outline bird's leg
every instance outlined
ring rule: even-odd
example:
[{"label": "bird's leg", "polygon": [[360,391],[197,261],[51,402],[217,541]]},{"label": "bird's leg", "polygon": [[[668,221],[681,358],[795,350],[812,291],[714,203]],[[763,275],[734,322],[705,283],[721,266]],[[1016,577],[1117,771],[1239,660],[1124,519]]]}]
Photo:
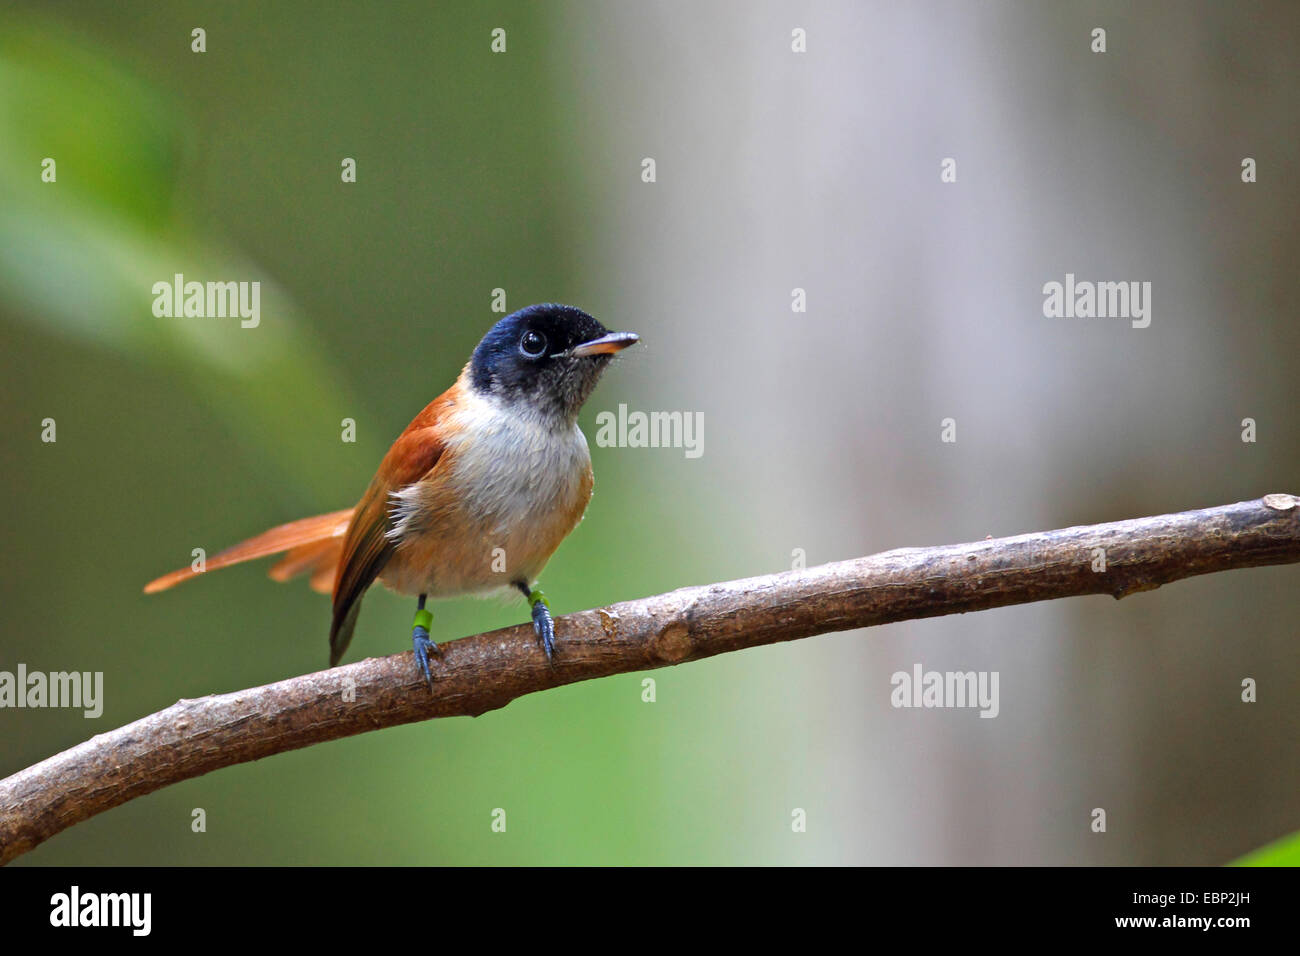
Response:
[{"label": "bird's leg", "polygon": [[554,650],[554,624],[546,598],[540,589],[532,589],[525,581],[518,581],[514,584],[525,596],[531,605],[534,630],[542,643],[548,662],[552,662]]},{"label": "bird's leg", "polygon": [[431,613],[425,609],[426,595],[421,593],[418,598],[418,607],[414,618],[413,629],[413,648],[416,662],[431,690],[433,682],[428,662],[428,654],[431,649],[436,654],[441,654],[439,646],[429,638],[432,617]]}]

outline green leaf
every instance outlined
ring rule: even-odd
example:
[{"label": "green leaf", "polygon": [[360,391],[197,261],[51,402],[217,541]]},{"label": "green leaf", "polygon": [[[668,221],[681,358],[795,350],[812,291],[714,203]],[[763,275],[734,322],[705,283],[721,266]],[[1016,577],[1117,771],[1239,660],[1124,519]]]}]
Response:
[{"label": "green leaf", "polygon": [[1229,865],[1240,866],[1300,866],[1300,831],[1269,844],[1234,861]]}]

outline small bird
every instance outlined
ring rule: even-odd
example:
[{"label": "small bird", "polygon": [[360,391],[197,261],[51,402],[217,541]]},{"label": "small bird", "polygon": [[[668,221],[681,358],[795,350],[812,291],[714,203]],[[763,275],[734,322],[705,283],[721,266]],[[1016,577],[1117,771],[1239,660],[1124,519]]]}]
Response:
[{"label": "small bird", "polygon": [[[483,338],[453,385],[424,408],[393,443],[358,506],[281,525],[217,554],[206,562],[205,572],[287,551],[269,573],[278,582],[308,572],[313,590],[332,593],[333,615],[329,638],[331,667],[339,662],[351,639],[365,592],[376,579],[398,594],[418,596],[412,639],[417,668],[432,688],[428,654],[441,652],[430,638],[431,617],[425,599],[519,590],[529,601],[535,631],[550,662],[554,651],[554,624],[537,578],[555,550],[581,519],[594,489],[588,441],[577,424],[577,415],[615,354],[640,340],[634,332],[610,332],[589,314],[570,306],[540,303],[503,317]],[[202,572],[188,566],[150,582],[143,591],[155,594]]]}]

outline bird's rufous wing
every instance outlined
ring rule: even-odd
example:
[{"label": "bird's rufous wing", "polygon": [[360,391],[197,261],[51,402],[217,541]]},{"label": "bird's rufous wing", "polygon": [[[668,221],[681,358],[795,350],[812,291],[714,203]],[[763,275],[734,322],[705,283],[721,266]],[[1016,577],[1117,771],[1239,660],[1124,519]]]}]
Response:
[{"label": "bird's rufous wing", "polygon": [[386,535],[392,528],[390,509],[393,493],[423,478],[439,461],[445,449],[437,422],[438,406],[450,400],[445,394],[432,403],[416,418],[391,447],[355,512],[347,533],[333,591],[333,617],[330,634],[330,664],[336,666],[350,642],[364,593],[381,573],[394,552],[396,544]]}]

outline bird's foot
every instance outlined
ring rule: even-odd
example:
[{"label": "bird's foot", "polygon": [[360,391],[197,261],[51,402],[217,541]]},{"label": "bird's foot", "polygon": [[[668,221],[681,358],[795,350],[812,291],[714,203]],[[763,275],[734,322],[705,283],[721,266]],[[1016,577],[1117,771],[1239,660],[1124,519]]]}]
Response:
[{"label": "bird's foot", "polygon": [[531,590],[528,595],[528,599],[532,607],[532,618],[535,632],[541,641],[549,664],[553,662],[555,630],[553,620],[544,594],[539,590]]},{"label": "bird's foot", "polygon": [[429,638],[429,626],[432,621],[432,615],[427,610],[421,609],[416,612],[413,630],[413,649],[416,663],[431,691],[433,686],[433,681],[429,665],[428,656],[430,651],[437,655],[441,656],[441,651],[437,644]]}]

